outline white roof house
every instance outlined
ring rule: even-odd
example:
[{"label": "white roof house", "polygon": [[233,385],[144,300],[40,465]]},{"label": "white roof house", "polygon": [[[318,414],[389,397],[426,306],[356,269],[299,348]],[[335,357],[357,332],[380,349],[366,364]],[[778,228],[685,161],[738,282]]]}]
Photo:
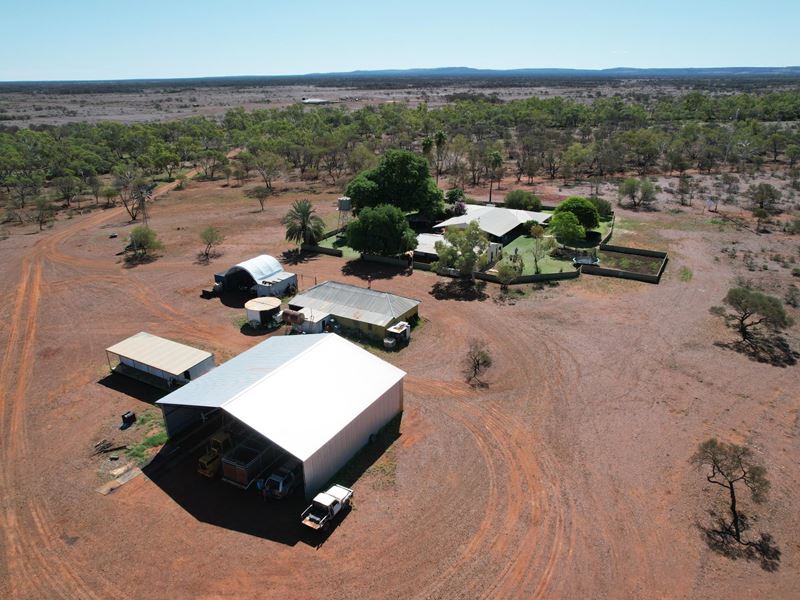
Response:
[{"label": "white roof house", "polygon": [[451,218],[436,225],[435,229],[453,227],[465,228],[471,221],[477,221],[481,230],[490,235],[499,238],[504,236],[520,225],[532,220],[540,224],[544,224],[551,218],[552,214],[548,213],[504,208],[492,206],[481,206],[467,205],[467,214]]},{"label": "white roof house", "polygon": [[196,381],[190,383],[158,401],[162,408],[176,406],[195,407],[200,411],[216,408],[225,411],[302,462],[307,496],[311,495],[334,475],[369,439],[402,410],[402,381],[406,373],[356,345],[334,334],[305,335],[272,337],[230,360]]}]

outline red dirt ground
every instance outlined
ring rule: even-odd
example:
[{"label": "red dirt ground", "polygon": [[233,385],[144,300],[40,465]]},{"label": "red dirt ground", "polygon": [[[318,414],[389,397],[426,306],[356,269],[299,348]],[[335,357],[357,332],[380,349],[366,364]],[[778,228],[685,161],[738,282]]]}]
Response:
[{"label": "red dirt ground", "polygon": [[[356,484],[356,507],[321,545],[264,534],[277,511],[265,504],[261,523],[246,531],[200,520],[144,475],[105,497],[94,490],[106,480],[104,458],[88,458],[94,441],[103,437],[122,439],[117,427],[121,412],[148,408],[144,401],[97,383],[108,373],[103,348],[142,329],[212,350],[222,361],[264,338],[243,336],[234,321],[243,311],[198,296],[215,271],[260,252],[278,254],[287,247],[279,220],[291,200],[306,195],[331,219],[336,189],[285,190],[261,212],[237,190],[210,183],[167,195],[154,204],[150,221],[165,243],[164,255],[151,264],[126,269],[115,254],[128,225],[120,208],[79,216],[41,234],[14,235],[0,242],[1,314],[0,502],[3,531],[0,596],[13,598],[270,597],[293,598],[670,598],[795,597],[800,581],[797,504],[800,367],[774,368],[712,344],[733,338],[708,309],[719,302],[743,267],[719,253],[733,239],[787,253],[796,252],[796,242],[778,235],[760,236],[708,224],[699,210],[637,215],[641,228],[620,234],[621,239],[649,236],[670,250],[671,262],[660,286],[586,276],[504,303],[491,285],[483,301],[436,300],[430,292],[438,277],[422,272],[374,278],[372,287],[420,298],[424,323],[406,350],[386,357],[408,372],[401,437]],[[778,571],[766,573],[755,562],[731,561],[708,550],[697,527],[718,497],[688,460],[698,443],[711,436],[754,445],[774,484],[756,527],[772,533],[783,553]],[[458,365],[472,336],[486,340],[496,361],[484,390],[463,384]],[[328,278],[363,283],[357,276],[342,274],[343,260],[322,255],[290,268],[302,274],[301,288]],[[220,257],[207,266],[196,262],[199,231],[208,223],[221,226],[227,237]],[[789,276],[773,264],[768,274],[788,282]],[[692,280],[680,281],[679,268],[691,269]],[[789,333],[797,346],[797,327]]]}]

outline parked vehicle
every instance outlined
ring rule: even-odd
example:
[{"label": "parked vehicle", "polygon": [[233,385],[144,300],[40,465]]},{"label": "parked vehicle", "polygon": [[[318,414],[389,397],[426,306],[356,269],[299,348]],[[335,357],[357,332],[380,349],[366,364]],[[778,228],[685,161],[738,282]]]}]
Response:
[{"label": "parked vehicle", "polygon": [[386,335],[383,342],[386,349],[398,349],[406,345],[410,342],[411,328],[408,322],[400,321],[393,326],[386,329]]},{"label": "parked vehicle", "polygon": [[299,472],[300,463],[295,458],[288,458],[274,470],[264,482],[261,490],[264,497],[277,500],[284,498],[290,494],[297,486],[300,481]]},{"label": "parked vehicle", "polygon": [[231,449],[233,445],[231,435],[224,430],[218,431],[209,438],[207,451],[198,461],[197,472],[202,475],[209,478],[214,478],[219,474],[221,466],[221,462],[223,454]]},{"label": "parked vehicle", "polygon": [[330,529],[332,522],[342,510],[351,506],[353,490],[337,484],[335,484],[325,492],[320,493],[315,496],[311,504],[301,515],[302,523],[311,528],[317,530],[322,529],[326,530]]},{"label": "parked vehicle", "polygon": [[246,489],[265,471],[269,468],[280,455],[279,449],[259,435],[254,434],[244,440],[222,457],[222,464],[223,480],[239,487]]}]

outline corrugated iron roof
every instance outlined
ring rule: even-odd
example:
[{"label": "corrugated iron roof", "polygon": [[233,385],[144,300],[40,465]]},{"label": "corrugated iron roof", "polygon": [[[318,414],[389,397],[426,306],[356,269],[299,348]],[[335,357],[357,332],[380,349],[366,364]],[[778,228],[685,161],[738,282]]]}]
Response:
[{"label": "corrugated iron roof", "polygon": [[144,332],[140,332],[106,349],[110,353],[159,369],[173,375],[178,376],[211,356],[211,353]]},{"label": "corrugated iron roof", "polygon": [[271,338],[236,356],[202,377],[202,385],[195,385],[200,379],[191,382],[168,395],[161,402],[169,404],[189,405],[201,407],[218,408],[228,400],[240,393],[314,344],[313,336],[299,335],[281,337],[282,342],[275,344]]},{"label": "corrugated iron roof", "polygon": [[332,281],[326,281],[304,291],[289,301],[291,306],[309,307],[316,311],[324,312],[332,315],[384,327],[392,321],[420,304],[419,300],[404,297],[393,294]]},{"label": "corrugated iron roof", "polygon": [[442,234],[421,233],[417,235],[417,247],[415,248],[415,252],[432,255],[438,255],[435,246],[436,243],[441,241],[447,244],[446,240]]},{"label": "corrugated iron roof", "polygon": [[226,411],[300,460],[306,460],[351,422],[377,399],[405,376],[404,372],[356,345],[334,334],[315,334],[272,337],[158,401],[159,404],[217,407]]},{"label": "corrugated iron roof", "polygon": [[545,223],[553,216],[549,213],[538,212],[489,206],[483,206],[471,209],[464,215],[451,218],[435,226],[435,228],[445,228],[453,226],[460,227],[466,227],[471,221],[477,221],[481,230],[494,236],[501,237],[518,226],[528,221],[533,220],[540,224]]}]

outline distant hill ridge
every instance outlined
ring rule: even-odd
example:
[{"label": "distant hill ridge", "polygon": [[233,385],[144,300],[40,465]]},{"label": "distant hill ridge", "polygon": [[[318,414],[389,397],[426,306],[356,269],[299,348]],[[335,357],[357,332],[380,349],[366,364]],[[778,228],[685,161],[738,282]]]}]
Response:
[{"label": "distant hill ridge", "polygon": [[481,69],[466,67],[416,68],[408,69],[362,70],[346,72],[312,73],[295,77],[317,78],[334,77],[492,77],[545,77],[549,76],[562,77],[575,76],[624,77],[678,77],[685,76],[790,75],[800,75],[800,66],[787,66],[785,67],[730,67],[686,68],[642,68],[620,67],[604,69],[538,68],[503,69]]},{"label": "distant hill ridge", "polygon": [[504,69],[482,69],[466,67],[415,68],[405,69],[361,70],[345,72],[325,72],[294,75],[259,75],[159,78],[144,78],[109,80],[6,81],[0,84],[35,85],[103,84],[120,84],[131,83],[142,84],[202,82],[221,85],[259,81],[275,83],[286,82],[320,81],[332,79],[380,79],[393,78],[444,79],[451,78],[455,79],[552,78],[687,78],[720,77],[800,77],[800,66],[779,67],[714,67],[692,68],[642,68],[620,67],[604,69],[536,68]]}]

